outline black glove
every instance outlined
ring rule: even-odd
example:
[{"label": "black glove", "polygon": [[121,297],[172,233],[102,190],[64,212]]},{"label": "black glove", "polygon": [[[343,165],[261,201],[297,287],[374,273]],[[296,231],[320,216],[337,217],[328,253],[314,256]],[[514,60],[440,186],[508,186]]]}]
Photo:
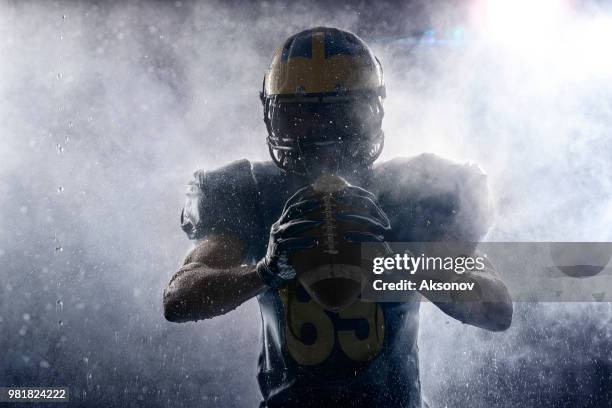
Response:
[{"label": "black glove", "polygon": [[[321,208],[323,204],[320,200],[313,196],[311,186],[298,190],[286,203],[281,216],[272,226],[266,255],[257,265],[257,273],[268,286],[276,288],[282,287],[289,281],[295,278],[296,272],[294,268],[289,262],[289,254],[295,251],[316,247],[318,243],[316,238],[302,236],[305,232],[322,224],[323,220],[307,216],[309,213]],[[356,243],[369,242],[382,243],[386,253],[390,251],[385,241],[387,235],[390,230],[389,219],[376,202],[376,197],[371,193],[359,187],[353,186],[347,186],[340,191],[333,193],[334,200],[343,204],[344,210],[338,210],[336,214],[338,218],[361,227],[354,230],[348,230],[343,233],[344,240]]]},{"label": "black glove", "polygon": [[319,244],[315,238],[301,236],[304,232],[321,224],[322,220],[304,218],[306,214],[321,207],[321,202],[315,199],[305,198],[304,193],[309,189],[308,187],[300,189],[286,202],[281,217],[271,226],[269,241],[266,254],[258,263],[256,269],[258,274],[266,285],[275,288],[282,287],[296,276],[296,271],[289,262],[289,254],[295,251],[314,247]]},{"label": "black glove", "polygon": [[386,239],[390,230],[390,223],[387,216],[377,203],[377,199],[373,194],[362,188],[355,186],[349,186],[337,193],[336,200],[340,203],[344,204],[344,210],[338,211],[337,215],[338,219],[342,219],[351,223],[362,225],[361,231],[345,231],[344,238],[350,242],[376,242],[383,243]]}]

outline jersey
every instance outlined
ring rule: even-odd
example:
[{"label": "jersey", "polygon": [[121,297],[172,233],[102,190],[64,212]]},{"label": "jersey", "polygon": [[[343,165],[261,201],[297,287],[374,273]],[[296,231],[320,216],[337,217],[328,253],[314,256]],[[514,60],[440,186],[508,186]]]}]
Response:
[{"label": "jersey", "polygon": [[[313,300],[299,283],[293,282],[283,289],[268,289],[258,296],[262,325],[262,341],[258,367],[258,380],[263,397],[262,407],[303,407],[320,406],[322,400],[337,407],[368,406],[421,407],[417,344],[419,300],[420,295],[415,291],[409,301],[400,303],[369,303],[358,301],[337,313],[325,309]],[[398,158],[375,166],[359,174],[343,175],[351,184],[360,186],[376,195],[379,204],[390,220],[392,242],[427,242],[447,240],[469,242],[478,242],[489,228],[491,213],[487,194],[486,177],[477,165],[457,164],[429,153],[411,158]],[[252,162],[240,160],[217,170],[196,172],[188,187],[186,203],[181,215],[181,226],[190,239],[204,239],[208,234],[226,231],[236,235],[246,244],[247,262],[255,262],[265,255],[270,227],[278,218],[287,199],[307,182],[303,178],[280,171],[272,162]]]}]

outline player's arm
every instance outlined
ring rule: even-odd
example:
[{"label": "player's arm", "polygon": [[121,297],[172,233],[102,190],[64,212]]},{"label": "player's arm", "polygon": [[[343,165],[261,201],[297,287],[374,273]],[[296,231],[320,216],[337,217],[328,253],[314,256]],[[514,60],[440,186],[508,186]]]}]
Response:
[{"label": "player's arm", "polygon": [[[468,324],[494,331],[506,330],[511,324],[513,309],[511,298],[505,285],[497,274],[493,265],[487,262],[485,257],[486,268],[480,271],[459,275],[452,271],[432,271],[431,279],[446,282],[463,282],[476,284],[474,290],[468,292],[434,293],[424,294],[448,315]],[[451,183],[447,194],[455,199],[450,201],[454,211],[448,213],[447,219],[444,215],[439,217],[439,222],[447,226],[445,237],[440,240],[458,243],[477,242],[486,232],[490,224],[492,214],[486,177],[485,173],[476,164],[457,165],[438,159],[433,163],[441,171],[440,175]],[[453,249],[453,253],[470,255],[475,258],[474,248],[467,247],[463,250]]]},{"label": "player's arm", "polygon": [[416,274],[422,279],[427,279],[439,282],[474,283],[474,289],[470,291],[440,291],[430,292],[422,291],[421,293],[448,315],[464,323],[493,331],[502,331],[508,329],[511,324],[513,312],[512,300],[504,283],[498,276],[493,266],[487,259],[483,257],[485,268],[481,270],[476,270],[462,274],[458,274],[452,271],[439,271],[435,270],[426,272],[420,271]]},{"label": "player's arm", "polygon": [[187,257],[182,266],[173,276],[164,292],[163,300],[165,317],[170,321],[181,322],[211,318],[231,311],[247,300],[269,287],[279,287],[295,277],[295,271],[288,263],[288,253],[316,245],[313,239],[301,235],[321,222],[303,219],[303,214],[317,207],[320,203],[303,199],[300,191],[288,200],[280,217],[270,230],[268,247],[265,255],[255,266],[252,262],[244,263],[250,258],[247,243],[261,233],[254,223],[257,217],[253,204],[254,200],[253,187],[248,185],[253,179],[244,163],[239,162],[219,171],[204,173],[196,173],[196,180],[189,184],[186,204],[181,215],[181,224],[188,237],[196,241],[196,247]]},{"label": "player's arm", "polygon": [[245,245],[241,240],[231,234],[214,234],[201,241],[185,260],[183,266],[173,276],[164,292],[164,313],[167,320],[175,322],[191,321],[215,317],[231,311],[244,302],[270,287],[275,288],[283,286],[296,275],[294,268],[288,262],[288,254],[316,245],[315,239],[301,235],[321,222],[302,218],[303,214],[319,206],[319,202],[301,199],[301,190],[287,202],[281,216],[273,225],[270,231],[268,247],[265,256],[255,265],[245,265],[241,263],[245,256]]},{"label": "player's arm", "polygon": [[245,247],[239,238],[228,234],[216,234],[198,242],[193,250],[189,253],[180,269],[173,275],[164,292],[163,300],[165,319],[174,322],[183,322],[211,318],[229,312],[265,289],[265,285],[259,276],[254,265],[242,265]]},{"label": "player's arm", "polygon": [[169,321],[180,322],[209,318],[228,312],[252,297],[262,289],[263,283],[255,273],[250,251],[247,244],[254,241],[259,231],[259,216],[256,204],[257,191],[250,162],[240,159],[221,168],[209,171],[197,171],[187,185],[186,200],[180,216],[181,228],[195,245],[184,261],[181,267],[173,275],[164,292],[163,303],[165,316]]}]

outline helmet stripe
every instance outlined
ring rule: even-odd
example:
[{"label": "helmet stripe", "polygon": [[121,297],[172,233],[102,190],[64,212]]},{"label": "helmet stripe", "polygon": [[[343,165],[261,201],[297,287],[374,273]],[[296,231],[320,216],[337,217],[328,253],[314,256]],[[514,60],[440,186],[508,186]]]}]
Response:
[{"label": "helmet stripe", "polygon": [[356,56],[365,54],[367,51],[364,46],[355,41],[354,37],[345,35],[338,30],[328,29],[325,33],[325,59],[335,55],[349,55]]},{"label": "helmet stripe", "polygon": [[384,96],[384,82],[380,65],[365,43],[354,34],[333,28],[325,27],[316,27],[296,34],[285,41],[282,46],[276,51],[268,70],[264,84],[263,96],[278,95],[302,95],[345,93],[372,91]]},{"label": "helmet stripe", "polygon": [[300,57],[312,59],[312,37],[311,33],[307,32],[308,33],[300,33],[295,36],[290,38],[286,41],[282,51],[281,60],[286,61],[293,58]]}]

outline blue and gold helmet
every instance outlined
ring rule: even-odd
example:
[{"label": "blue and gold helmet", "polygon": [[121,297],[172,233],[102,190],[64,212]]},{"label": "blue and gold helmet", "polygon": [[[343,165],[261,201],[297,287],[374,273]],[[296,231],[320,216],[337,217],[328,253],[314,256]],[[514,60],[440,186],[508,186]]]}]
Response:
[{"label": "blue and gold helmet", "polygon": [[382,100],[386,96],[382,67],[367,45],[353,33],[334,28],[316,27],[291,36],[276,50],[264,79],[262,91],[260,95],[264,108],[264,119],[268,132],[268,146],[273,160],[281,169],[301,173],[307,172],[313,164],[329,161],[333,167],[357,167],[370,166],[381,153],[385,136],[381,130],[383,114]]}]

